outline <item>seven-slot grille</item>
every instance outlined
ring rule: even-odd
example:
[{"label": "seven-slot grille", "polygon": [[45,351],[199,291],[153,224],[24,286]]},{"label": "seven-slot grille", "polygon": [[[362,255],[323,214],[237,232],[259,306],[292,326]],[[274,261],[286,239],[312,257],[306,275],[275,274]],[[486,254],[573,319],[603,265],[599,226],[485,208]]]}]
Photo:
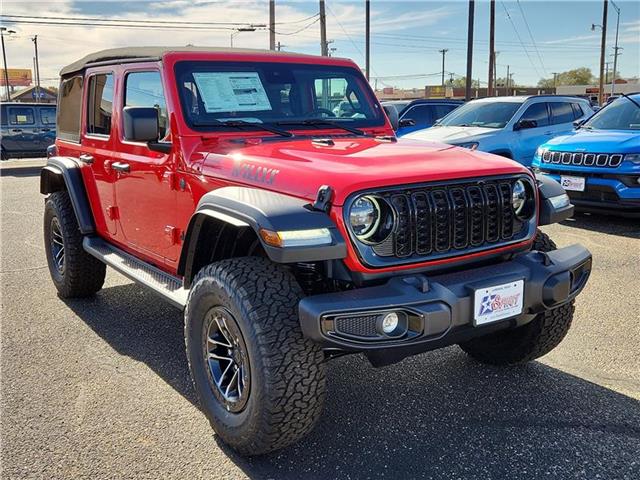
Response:
[{"label": "seven-slot grille", "polygon": [[383,243],[372,247],[377,256],[398,258],[458,255],[468,251],[494,247],[514,241],[524,239],[528,233],[524,223],[516,217],[511,206],[512,188],[518,178],[504,178],[461,183],[429,186],[389,192],[380,193],[392,207],[396,216],[396,229]]},{"label": "seven-slot grille", "polygon": [[593,153],[582,153],[547,151],[543,154],[542,159],[543,163],[552,164],[574,165],[596,167],[606,167],[613,168],[617,167],[622,163],[623,155],[619,154]]}]

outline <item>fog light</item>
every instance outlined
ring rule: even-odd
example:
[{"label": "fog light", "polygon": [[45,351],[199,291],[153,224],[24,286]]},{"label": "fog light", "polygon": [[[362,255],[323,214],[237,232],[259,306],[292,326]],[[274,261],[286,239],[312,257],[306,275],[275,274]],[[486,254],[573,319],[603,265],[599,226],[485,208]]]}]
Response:
[{"label": "fog light", "polygon": [[394,311],[385,315],[382,321],[382,329],[385,334],[389,334],[396,330],[398,326],[399,322],[399,317]]}]

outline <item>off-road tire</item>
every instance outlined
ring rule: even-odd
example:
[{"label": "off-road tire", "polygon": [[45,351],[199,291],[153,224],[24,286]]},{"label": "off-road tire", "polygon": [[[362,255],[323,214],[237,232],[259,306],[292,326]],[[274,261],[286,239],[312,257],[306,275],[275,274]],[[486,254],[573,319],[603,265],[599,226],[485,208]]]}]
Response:
[{"label": "off-road tire", "polygon": [[[194,279],[185,310],[185,339],[188,362],[196,393],[202,409],[216,432],[225,443],[243,455],[259,455],[282,448],[295,442],[312,430],[320,416],[325,396],[325,373],[324,354],[314,343],[303,337],[298,318],[297,305],[304,294],[293,276],[286,268],[259,257],[244,257],[225,260],[203,267]],[[228,411],[214,394],[207,363],[203,354],[203,342],[206,342],[203,324],[206,314],[214,307],[226,308],[233,316],[241,333],[249,360],[250,388],[244,409],[236,413]]]},{"label": "off-road tire", "polygon": [[[86,252],[82,245],[83,236],[80,232],[76,217],[68,193],[64,191],[60,191],[52,193],[46,200],[44,216],[44,242],[48,266],[54,284],[61,298],[79,298],[88,297],[99,291],[103,287],[106,271],[106,265]],[[64,246],[64,265],[62,273],[56,267],[51,246],[52,228],[53,219],[57,219]]]},{"label": "off-road tire", "polygon": [[[461,348],[472,357],[480,362],[495,365],[509,365],[525,363],[545,355],[555,348],[565,337],[571,325],[574,311],[574,301],[565,304],[539,314],[530,322],[514,329],[504,330],[459,344]],[[538,230],[533,243],[533,250],[548,252],[557,248],[554,242],[544,233]]]}]

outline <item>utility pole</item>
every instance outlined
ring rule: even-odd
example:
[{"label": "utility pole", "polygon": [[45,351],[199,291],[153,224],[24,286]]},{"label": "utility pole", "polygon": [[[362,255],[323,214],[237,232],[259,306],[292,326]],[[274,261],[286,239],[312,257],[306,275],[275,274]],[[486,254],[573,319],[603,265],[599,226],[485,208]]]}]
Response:
[{"label": "utility pole", "polygon": [[467,101],[471,99],[472,65],[473,51],[473,40],[474,18],[474,0],[469,0],[468,23],[467,56],[466,77],[465,94],[465,98]]},{"label": "utility pole", "polygon": [[276,46],[276,50],[279,51],[280,51],[284,48],[288,46],[282,44],[280,43],[282,42],[278,41]]},{"label": "utility pole", "polygon": [[275,0],[269,0],[269,35],[270,47],[269,47],[272,51],[276,49],[275,26]]},{"label": "utility pole", "polygon": [[552,72],[553,76],[553,81],[554,95],[556,92],[557,82],[557,78],[559,74],[559,72]]},{"label": "utility pole", "polygon": [[6,93],[6,102],[10,101],[10,90],[8,74],[8,68],[6,54],[4,39],[5,34],[9,35],[16,32],[12,30],[9,30],[5,27],[0,27],[0,32],[2,51],[4,66],[4,74]]},{"label": "utility pole", "polygon": [[510,76],[509,72],[510,68],[510,65],[507,65],[507,72],[505,82],[506,89],[506,93],[507,97],[509,94],[509,90],[510,84],[509,85]]},{"label": "utility pole", "polygon": [[609,82],[608,81],[609,71],[609,64],[610,66],[611,62],[605,62],[605,83]]},{"label": "utility pole", "polygon": [[448,51],[448,49],[443,49],[438,51],[442,54],[442,86],[444,89],[445,85],[445,56]]},{"label": "utility pole", "polygon": [[36,103],[40,103],[40,81],[39,64],[38,51],[37,34],[31,39],[34,43],[35,55],[35,64],[36,86]]},{"label": "utility pole", "polygon": [[615,92],[615,83],[617,71],[617,63],[618,51],[622,48],[618,46],[618,36],[619,28],[620,12],[620,8],[611,0],[612,7],[613,6],[617,13],[616,31],[615,40],[614,53],[613,72],[611,86],[611,95],[613,96]]},{"label": "utility pole", "polygon": [[495,0],[490,0],[490,21],[489,44],[489,65],[488,84],[488,88],[487,92],[488,96],[494,96],[495,70]]},{"label": "utility pole", "polygon": [[608,0],[604,0],[603,10],[602,31],[601,43],[600,64],[599,87],[598,100],[599,98],[599,105],[602,106],[604,102],[604,78],[605,58],[606,36],[607,17],[608,9]]},{"label": "utility pole", "polygon": [[321,52],[321,56],[328,56],[328,47],[326,35],[326,21],[325,0],[319,0],[319,18],[320,22]]},{"label": "utility pole", "polygon": [[365,0],[365,38],[366,36],[365,45],[365,68],[366,78],[368,82],[370,78],[370,0]]}]

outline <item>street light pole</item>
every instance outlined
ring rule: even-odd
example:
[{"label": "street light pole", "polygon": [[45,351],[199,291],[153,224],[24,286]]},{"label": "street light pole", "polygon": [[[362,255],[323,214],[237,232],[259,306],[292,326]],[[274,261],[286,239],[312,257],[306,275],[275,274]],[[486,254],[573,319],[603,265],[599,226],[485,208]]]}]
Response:
[{"label": "street light pole", "polygon": [[12,30],[9,30],[5,27],[0,27],[0,35],[1,39],[2,51],[4,66],[4,74],[6,93],[6,102],[10,101],[10,91],[8,75],[8,68],[7,63],[5,46],[4,39],[5,34],[9,35],[16,32]]},{"label": "street light pole", "polygon": [[444,89],[445,85],[445,56],[448,51],[448,49],[443,49],[438,51],[442,54],[442,86]]},{"label": "street light pole", "polygon": [[473,0],[469,0],[468,13],[468,26],[467,49],[466,81],[465,90],[465,98],[468,102],[471,98],[471,84],[473,52],[473,40],[474,18],[475,5]]},{"label": "street light pole", "polygon": [[613,72],[611,86],[611,94],[613,97],[615,90],[615,85],[617,64],[618,52],[621,47],[618,47],[618,36],[619,28],[620,12],[620,8],[611,0],[612,7],[613,6],[617,13],[616,31],[615,40],[614,53]]},{"label": "street light pole", "polygon": [[608,0],[604,0],[603,11],[603,16],[601,28],[602,28],[601,47],[600,59],[599,92],[599,105],[602,106],[604,102],[604,78],[605,58],[606,36],[607,20],[608,4]]}]

